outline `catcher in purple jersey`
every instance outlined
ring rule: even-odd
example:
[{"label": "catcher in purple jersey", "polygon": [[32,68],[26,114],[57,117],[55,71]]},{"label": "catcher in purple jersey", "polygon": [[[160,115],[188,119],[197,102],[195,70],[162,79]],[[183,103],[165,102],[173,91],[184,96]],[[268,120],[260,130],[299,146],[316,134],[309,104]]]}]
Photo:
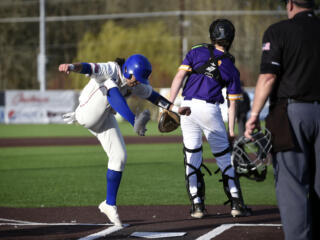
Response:
[{"label": "catcher in purple jersey", "polygon": [[[247,208],[243,201],[239,179],[234,169],[231,165],[231,149],[229,140],[235,137],[234,131],[236,100],[240,99],[242,95],[239,73],[234,64],[234,58],[228,51],[233,41],[235,32],[234,26],[229,20],[223,19],[218,19],[210,25],[209,31],[212,44],[200,44],[193,47],[188,53],[180,66],[171,86],[170,95],[170,101],[174,101],[182,85],[185,78],[187,77],[182,94],[184,98],[182,105],[190,107],[191,111],[191,116],[181,116],[181,126],[183,137],[186,184],[191,203],[191,216],[195,218],[200,218],[204,217],[205,211],[205,182],[201,171],[202,161],[202,134],[204,134],[216,159],[218,166],[222,173],[223,188],[231,205],[231,215],[235,217],[251,215],[251,209]],[[230,102],[228,110],[228,134],[226,130],[219,105],[225,101],[221,91],[225,86],[227,90],[227,98]]]}]

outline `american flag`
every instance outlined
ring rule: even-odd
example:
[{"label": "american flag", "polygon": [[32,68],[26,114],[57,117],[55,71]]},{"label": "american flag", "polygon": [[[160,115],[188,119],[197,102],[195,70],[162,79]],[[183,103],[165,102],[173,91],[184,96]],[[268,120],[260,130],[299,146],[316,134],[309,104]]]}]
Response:
[{"label": "american flag", "polygon": [[267,43],[263,43],[262,48],[263,51],[269,51],[270,49],[270,42],[265,42]]}]

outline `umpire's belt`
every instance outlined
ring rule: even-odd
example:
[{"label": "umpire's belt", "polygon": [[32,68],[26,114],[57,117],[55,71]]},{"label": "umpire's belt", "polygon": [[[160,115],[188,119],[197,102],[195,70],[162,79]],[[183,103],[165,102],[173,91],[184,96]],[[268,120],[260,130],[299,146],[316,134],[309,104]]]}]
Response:
[{"label": "umpire's belt", "polygon": [[309,100],[311,101],[305,100],[298,100],[289,98],[288,100],[288,104],[295,103],[300,103],[315,104],[320,104],[320,100]]}]

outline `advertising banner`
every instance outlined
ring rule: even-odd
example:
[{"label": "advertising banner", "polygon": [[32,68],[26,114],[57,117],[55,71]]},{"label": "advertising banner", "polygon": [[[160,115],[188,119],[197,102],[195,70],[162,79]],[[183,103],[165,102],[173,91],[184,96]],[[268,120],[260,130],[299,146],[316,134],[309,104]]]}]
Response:
[{"label": "advertising banner", "polygon": [[54,90],[45,91],[31,90],[22,91],[16,90],[6,91],[5,98],[5,123],[44,123],[42,124],[51,123],[63,123],[61,115],[68,112],[74,111],[77,95],[76,97],[76,92],[69,90],[68,91]]},{"label": "advertising banner", "polygon": [[3,106],[0,106],[0,123],[4,123],[5,109]]}]

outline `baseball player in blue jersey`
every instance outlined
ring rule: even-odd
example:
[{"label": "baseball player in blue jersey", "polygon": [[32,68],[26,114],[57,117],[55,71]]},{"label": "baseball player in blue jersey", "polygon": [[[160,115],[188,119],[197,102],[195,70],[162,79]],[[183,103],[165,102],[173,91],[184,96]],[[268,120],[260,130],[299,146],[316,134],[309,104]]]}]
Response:
[{"label": "baseball player in blue jersey", "polygon": [[145,99],[162,108],[182,114],[190,114],[190,108],[176,106],[156,92],[149,84],[148,78],[152,71],[152,67],[148,59],[144,55],[136,54],[131,56],[125,61],[121,59],[104,63],[87,63],[61,64],[58,71],[67,73],[76,72],[90,76],[90,80],[81,93],[79,99],[79,105],[74,112],[63,115],[64,120],[70,124],[76,122],[88,129],[91,133],[97,137],[108,157],[108,167],[106,175],[107,184],[106,191],[107,192],[106,199],[99,206],[100,211],[106,215],[112,223],[118,226],[122,225],[117,211],[116,202],[117,195],[122,175],[127,159],[127,154],[123,137],[120,131],[113,112],[117,112],[131,124],[138,135],[144,136],[146,131],[146,125],[150,118],[150,112],[146,110],[136,116],[129,108],[125,99],[131,95],[135,95],[141,98]]},{"label": "baseball player in blue jersey", "polygon": [[[197,218],[203,218],[205,207],[204,201],[205,195],[205,185],[203,175],[201,171],[202,161],[202,133],[204,134],[216,159],[218,166],[222,173],[223,188],[231,204],[231,215],[235,217],[251,215],[251,210],[245,206],[240,189],[240,183],[237,175],[234,169],[231,165],[231,149],[228,137],[232,139],[235,137],[234,131],[236,100],[240,99],[242,95],[239,73],[234,64],[234,58],[228,51],[233,41],[235,32],[234,26],[229,20],[223,19],[218,19],[210,25],[209,31],[212,44],[200,44],[195,46],[188,52],[172,82],[170,93],[170,101],[174,101],[185,79],[182,95],[184,99],[181,106],[187,106],[191,108],[191,115],[187,116],[181,116],[181,126],[183,137],[187,190],[192,204],[191,211],[191,216]],[[228,134],[226,130],[219,105],[225,101],[221,91],[225,86],[227,90],[227,97],[230,103],[228,110]]]}]

